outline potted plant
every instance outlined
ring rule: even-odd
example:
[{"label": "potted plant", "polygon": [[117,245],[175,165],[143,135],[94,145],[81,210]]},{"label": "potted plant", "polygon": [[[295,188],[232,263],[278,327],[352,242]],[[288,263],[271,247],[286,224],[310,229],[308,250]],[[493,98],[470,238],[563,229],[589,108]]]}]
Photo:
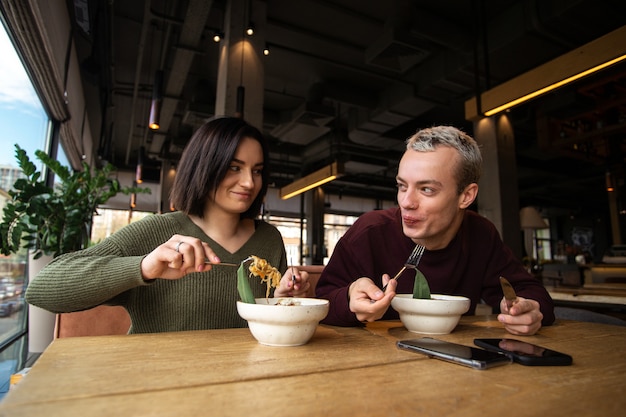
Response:
[{"label": "potted plant", "polygon": [[35,151],[36,157],[61,180],[52,188],[46,184],[41,173],[22,148],[16,144],[16,158],[19,166],[26,177],[16,180],[12,190],[8,191],[10,198],[6,202],[0,227],[0,252],[5,255],[18,252],[22,248],[30,250],[36,260],[45,254],[55,257],[61,254],[81,249],[88,246],[93,216],[97,208],[119,193],[128,195],[132,193],[150,193],[149,188],[133,187],[122,187],[117,179],[112,176],[116,169],[112,164],[107,163],[101,168],[93,169],[83,161],[83,170],[72,172],[59,162],[40,150]]},{"label": "potted plant", "polygon": [[[107,163],[101,168],[92,168],[83,161],[83,171],[72,172],[66,167],[40,150],[35,151],[36,157],[57,176],[60,182],[53,187],[46,185],[44,177],[22,148],[16,144],[16,157],[19,166],[26,177],[16,180],[6,202],[0,226],[0,253],[7,255],[24,250],[30,251],[28,274],[31,281],[38,271],[54,257],[87,247],[89,240],[93,217],[98,206],[104,203],[117,194],[150,193],[149,188],[131,187],[121,187],[118,180],[112,176],[116,169],[112,164]],[[56,315],[35,306],[29,306],[28,314],[29,328],[29,352],[42,352],[53,339]]]}]

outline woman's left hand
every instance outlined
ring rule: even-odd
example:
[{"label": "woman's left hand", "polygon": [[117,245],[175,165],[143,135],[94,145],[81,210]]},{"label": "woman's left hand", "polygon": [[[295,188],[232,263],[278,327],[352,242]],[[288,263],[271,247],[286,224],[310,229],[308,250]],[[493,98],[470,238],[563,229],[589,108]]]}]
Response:
[{"label": "woman's left hand", "polygon": [[300,271],[295,267],[292,266],[287,268],[287,270],[281,279],[280,283],[274,292],[274,298],[283,297],[306,297],[311,284],[310,285],[308,272],[304,271]]}]

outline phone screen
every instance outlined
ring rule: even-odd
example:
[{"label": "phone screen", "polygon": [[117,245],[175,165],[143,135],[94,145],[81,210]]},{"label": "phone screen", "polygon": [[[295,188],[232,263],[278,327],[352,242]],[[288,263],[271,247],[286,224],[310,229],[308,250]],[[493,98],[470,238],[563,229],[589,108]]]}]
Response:
[{"label": "phone screen", "polygon": [[557,366],[570,365],[572,362],[572,356],[520,340],[504,338],[495,338],[491,339],[474,339],[476,345],[495,352],[500,352],[508,355],[516,362],[524,365],[533,366]]},{"label": "phone screen", "polygon": [[459,364],[481,370],[487,369],[497,365],[510,363],[511,359],[505,355],[497,352],[484,350],[469,346],[462,345],[426,337],[419,339],[403,340],[396,342],[399,348],[420,353],[435,358]]}]

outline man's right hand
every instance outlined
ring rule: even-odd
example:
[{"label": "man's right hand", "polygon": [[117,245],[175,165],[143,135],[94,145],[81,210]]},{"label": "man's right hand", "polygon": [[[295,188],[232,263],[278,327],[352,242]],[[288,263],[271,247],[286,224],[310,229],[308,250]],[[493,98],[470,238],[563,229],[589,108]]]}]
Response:
[{"label": "man's right hand", "polygon": [[349,307],[352,312],[356,314],[358,320],[362,322],[372,322],[381,318],[385,313],[391,304],[391,300],[395,297],[397,282],[394,280],[390,280],[389,274],[384,274],[382,278],[383,285],[388,284],[386,291],[384,293],[370,278],[364,277],[359,278],[350,285],[349,292]]}]

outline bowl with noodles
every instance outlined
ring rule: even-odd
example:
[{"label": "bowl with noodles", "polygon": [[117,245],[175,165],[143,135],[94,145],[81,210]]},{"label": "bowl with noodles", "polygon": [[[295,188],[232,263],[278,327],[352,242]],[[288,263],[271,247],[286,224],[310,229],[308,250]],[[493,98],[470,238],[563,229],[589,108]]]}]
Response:
[{"label": "bowl with noodles", "polygon": [[261,344],[271,346],[299,346],[308,343],[312,337],[320,321],[326,317],[329,309],[329,301],[321,299],[289,297],[291,298],[256,298],[254,304],[237,301],[237,310],[240,316],[248,322],[248,326],[253,337]]},{"label": "bowl with noodles", "polygon": [[[240,316],[248,322],[248,326],[254,338],[261,344],[272,346],[297,346],[305,344],[311,339],[320,321],[325,318],[329,310],[329,301],[324,299],[291,297],[277,298],[270,298],[271,289],[280,286],[281,273],[264,259],[251,255],[243,261],[238,271],[238,289],[241,300],[237,302],[237,310]],[[267,285],[266,298],[255,298],[249,284],[248,279],[259,279]],[[249,262],[248,267],[244,266]]]}]

